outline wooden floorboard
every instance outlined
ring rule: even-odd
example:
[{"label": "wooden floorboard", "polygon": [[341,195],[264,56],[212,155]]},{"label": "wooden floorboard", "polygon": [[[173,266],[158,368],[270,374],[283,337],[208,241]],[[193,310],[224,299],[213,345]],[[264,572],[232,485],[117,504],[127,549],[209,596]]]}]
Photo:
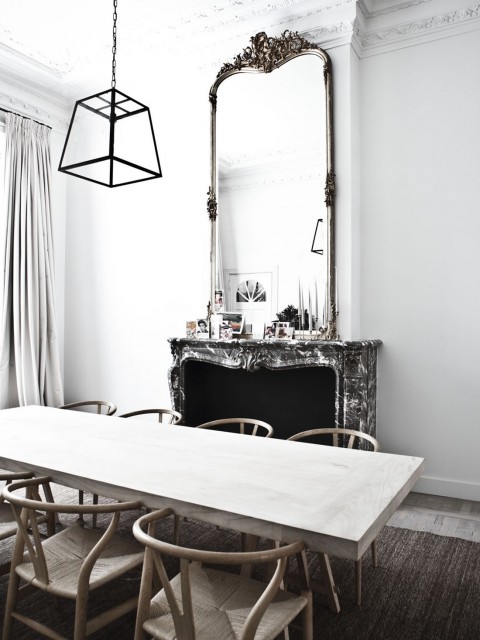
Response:
[{"label": "wooden floorboard", "polygon": [[389,525],[419,531],[425,531],[441,535],[460,538],[480,543],[480,502],[471,501],[412,492],[407,497],[388,522]]}]

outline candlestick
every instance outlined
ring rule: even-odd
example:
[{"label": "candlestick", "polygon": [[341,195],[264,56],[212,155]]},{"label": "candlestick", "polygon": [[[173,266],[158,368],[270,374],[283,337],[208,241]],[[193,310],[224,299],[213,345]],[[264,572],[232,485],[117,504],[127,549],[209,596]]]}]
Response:
[{"label": "candlestick", "polygon": [[311,298],[311,294],[310,285],[309,287],[308,294],[309,314],[309,326],[308,326],[310,333],[312,330],[312,309]]},{"label": "candlestick", "polygon": [[299,330],[302,330],[303,326],[303,295],[300,278],[299,280]]},{"label": "candlestick", "polygon": [[337,269],[335,265],[335,306],[336,314],[338,315],[339,308],[338,293],[338,288]]},{"label": "candlestick", "polygon": [[328,285],[326,281],[324,284],[324,294],[325,292],[324,300],[323,321],[323,327],[326,328],[328,321]]},{"label": "candlestick", "polygon": [[318,330],[319,320],[319,316],[318,297],[318,293],[317,280],[315,277],[315,330]]}]

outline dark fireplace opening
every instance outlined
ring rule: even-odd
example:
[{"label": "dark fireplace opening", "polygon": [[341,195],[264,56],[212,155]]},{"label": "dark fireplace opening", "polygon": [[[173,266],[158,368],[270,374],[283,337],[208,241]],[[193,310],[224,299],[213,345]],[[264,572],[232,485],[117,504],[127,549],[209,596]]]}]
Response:
[{"label": "dark fireplace opening", "polygon": [[255,418],[262,420],[272,425],[276,437],[285,439],[296,433],[308,429],[335,426],[336,373],[332,368],[320,366],[289,369],[269,369],[261,368],[253,372],[242,369],[233,369],[205,362],[193,360],[185,363],[184,389],[185,393],[184,423],[193,426],[215,419],[236,417]]}]

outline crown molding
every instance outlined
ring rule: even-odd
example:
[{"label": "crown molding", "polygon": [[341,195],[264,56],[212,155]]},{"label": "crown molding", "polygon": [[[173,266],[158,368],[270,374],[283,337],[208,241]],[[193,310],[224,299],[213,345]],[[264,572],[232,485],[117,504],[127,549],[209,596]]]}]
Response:
[{"label": "crown molding", "polygon": [[350,43],[352,39],[354,31],[354,20],[350,21],[343,21],[339,23],[326,26],[321,26],[301,32],[302,37],[311,42],[326,50],[330,49]]},{"label": "crown molding", "polygon": [[66,133],[68,129],[69,123],[67,111],[48,101],[36,98],[32,93],[31,90],[25,91],[13,85],[5,83],[3,80],[0,84],[0,107],[18,114],[38,121],[50,126],[55,131],[62,133]]},{"label": "crown molding", "polygon": [[364,26],[364,21],[360,19],[355,20],[352,45],[360,58],[384,53],[409,46],[412,46],[442,38],[448,37],[474,29],[480,29],[480,3],[473,6],[452,10],[431,16],[424,17],[385,28],[367,31]]},{"label": "crown molding", "polygon": [[433,0],[406,0],[402,2],[397,0],[394,4],[389,4],[382,0],[382,5],[385,4],[381,9],[372,9],[369,7],[375,5],[374,0],[357,0],[357,4],[365,18],[369,19],[384,15],[418,6],[427,3],[433,2]]}]

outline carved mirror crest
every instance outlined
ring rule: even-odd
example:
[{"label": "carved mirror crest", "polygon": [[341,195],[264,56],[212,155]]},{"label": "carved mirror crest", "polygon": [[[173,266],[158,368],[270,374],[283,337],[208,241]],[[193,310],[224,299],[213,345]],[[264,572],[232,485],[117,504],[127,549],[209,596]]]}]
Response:
[{"label": "carved mirror crest", "polygon": [[[332,75],[330,58],[326,52],[295,33],[286,31],[281,37],[268,37],[264,32],[251,37],[251,44],[230,63],[223,64],[210,90],[211,120],[211,180],[207,205],[211,228],[211,289],[210,310],[214,309],[215,291],[224,290],[226,311],[241,311],[245,316],[245,322],[255,327],[276,319],[277,313],[288,307],[298,308],[299,326],[305,330],[304,336],[335,340],[337,308],[335,280],[333,130]],[[251,292],[252,282],[261,284],[262,296]],[[247,294],[244,299],[237,293],[243,286]]]}]

